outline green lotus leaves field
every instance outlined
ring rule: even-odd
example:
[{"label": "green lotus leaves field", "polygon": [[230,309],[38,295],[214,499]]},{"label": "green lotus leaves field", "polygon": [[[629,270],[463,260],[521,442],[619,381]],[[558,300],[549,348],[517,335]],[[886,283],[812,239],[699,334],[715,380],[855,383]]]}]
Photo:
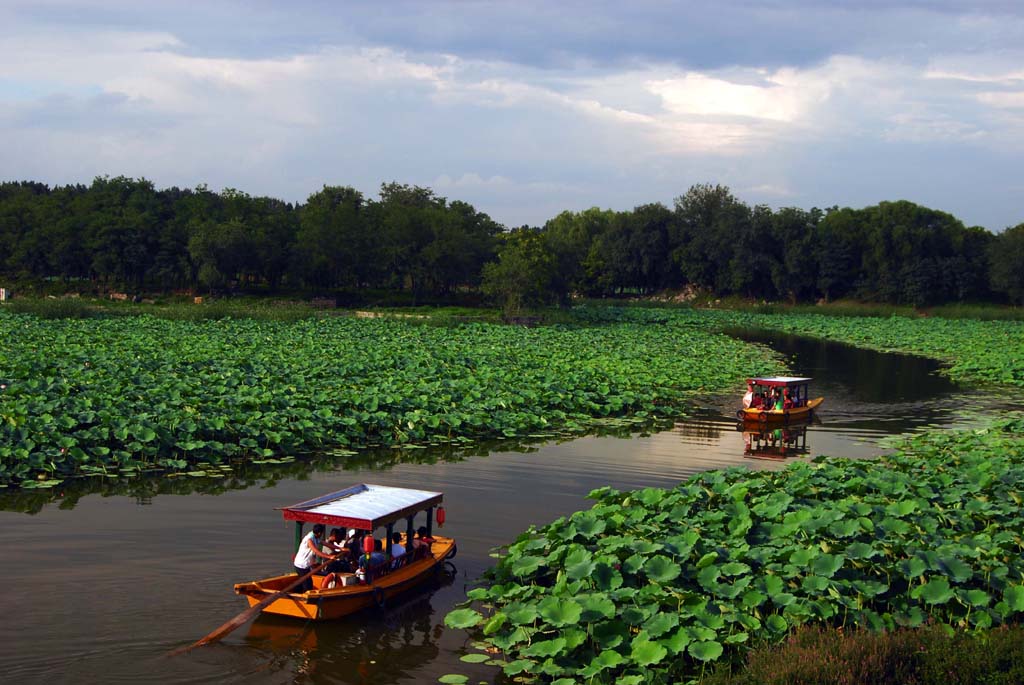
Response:
[{"label": "green lotus leaves field", "polygon": [[479,609],[460,608],[447,615],[447,626],[479,632],[478,650],[503,652],[495,661],[508,675],[527,674],[539,682],[672,683],[695,677],[706,663],[732,656],[747,643],[781,639],[791,627],[812,622],[881,629],[935,622],[958,628],[986,628],[1024,617],[1024,418],[1017,416],[985,430],[929,433],[905,440],[895,454],[875,460],[828,458],[793,463],[781,472],[752,472],[742,468],[698,474],[671,490],[651,489],[622,493],[606,488],[590,493],[596,506],[520,535],[486,577],[485,585],[468,593]]},{"label": "green lotus leaves field", "polygon": [[630,415],[639,419],[677,412],[694,393],[731,387],[752,369],[780,368],[765,350],[711,332],[696,319],[601,323],[586,326],[529,328],[482,324],[443,327],[383,319],[320,318],[289,322],[238,320],[184,322],[142,317],[103,319],[46,320],[0,312],[0,483],[47,488],[70,476],[100,474],[130,477],[149,468],[194,473],[235,460],[270,460],[302,450],[375,445],[407,445],[448,440],[539,435],[578,431],[605,417]]}]

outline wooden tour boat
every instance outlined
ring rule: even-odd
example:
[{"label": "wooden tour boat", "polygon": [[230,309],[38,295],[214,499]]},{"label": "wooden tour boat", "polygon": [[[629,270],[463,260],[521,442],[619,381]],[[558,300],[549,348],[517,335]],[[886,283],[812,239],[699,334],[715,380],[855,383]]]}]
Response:
[{"label": "wooden tour boat", "polygon": [[[321,523],[328,527],[351,528],[370,534],[382,527],[387,530],[386,561],[369,569],[363,578],[351,573],[337,574],[338,582],[333,588],[323,588],[325,576],[312,575],[313,589],[306,592],[286,592],[263,608],[264,612],[313,620],[335,619],[369,607],[383,607],[386,601],[433,578],[446,560],[455,557],[457,549],[454,539],[432,535],[435,512],[439,526],[444,524],[443,493],[365,484],[361,484],[281,509],[284,519],[296,522],[296,548],[302,541],[304,523]],[[234,592],[244,596],[252,607],[296,582],[297,574],[291,573],[234,585]],[[420,512],[426,512],[426,529],[433,541],[427,550],[418,553],[411,543],[414,536],[413,518]],[[396,524],[404,519],[406,524],[403,539],[407,552],[401,557],[392,560],[391,540]]]},{"label": "wooden tour boat", "polygon": [[810,420],[814,409],[824,401],[824,397],[810,398],[808,388],[812,378],[779,376],[750,378],[746,381],[752,389],[752,397],[764,396],[768,393],[780,394],[787,391],[792,404],[789,408],[780,409],[765,407],[750,406],[737,411],[737,417],[745,422],[768,423],[789,423]]}]

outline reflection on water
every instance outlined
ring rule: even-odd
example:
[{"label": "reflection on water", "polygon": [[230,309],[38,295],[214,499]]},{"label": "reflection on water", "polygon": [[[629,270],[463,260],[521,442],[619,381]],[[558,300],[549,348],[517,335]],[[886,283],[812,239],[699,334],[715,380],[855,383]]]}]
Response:
[{"label": "reflection on water", "polygon": [[[467,649],[465,632],[443,629],[443,619],[494,560],[488,554],[526,529],[588,506],[586,492],[607,485],[620,489],[672,486],[699,470],[739,466],[772,469],[819,454],[871,457],[880,453],[879,439],[928,426],[966,424],[974,413],[997,413],[1015,399],[1010,394],[962,390],[936,374],[936,364],[911,357],[863,352],[830,343],[780,336],[761,339],[787,355],[792,371],[814,377],[814,394],[826,397],[815,422],[802,431],[756,436],[737,429],[735,415],[742,387],[729,396],[706,398],[690,417],[648,434],[590,436],[576,439],[555,436],[527,445],[500,444],[466,449],[448,446],[425,450],[382,450],[337,460],[326,454],[268,470],[245,466],[217,479],[157,479],[68,486],[65,495],[23,492],[0,496],[0,541],[5,565],[4,620],[0,621],[0,673],[11,682],[126,682],[365,683],[434,682],[444,673],[465,673],[472,682],[494,680],[496,668],[459,662]],[[458,539],[457,573],[444,582],[380,613],[370,612],[333,623],[313,624],[266,616],[228,636],[224,642],[171,660],[162,657],[168,650],[189,643],[244,609],[246,603],[232,593],[231,584],[290,570],[293,534],[274,507],[341,489],[359,481],[443,491],[449,521],[444,530]],[[786,447],[779,459],[751,459],[756,450]]]},{"label": "reflection on water", "polygon": [[771,459],[780,460],[790,457],[809,454],[809,448],[807,443],[808,423],[782,427],[752,427],[741,423],[737,428],[743,433],[744,451],[744,456],[755,459]]}]

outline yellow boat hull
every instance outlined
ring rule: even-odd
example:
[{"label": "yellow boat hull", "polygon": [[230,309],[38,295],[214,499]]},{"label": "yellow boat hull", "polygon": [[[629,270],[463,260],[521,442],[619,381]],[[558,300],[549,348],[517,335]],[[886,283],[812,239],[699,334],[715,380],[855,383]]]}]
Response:
[{"label": "yellow boat hull", "polygon": [[[264,608],[262,612],[310,620],[327,620],[340,618],[367,608],[380,607],[391,598],[414,588],[434,577],[437,568],[447,559],[453,556],[456,549],[454,539],[435,536],[429,555],[410,562],[368,583],[324,589],[319,588],[324,576],[313,576],[314,589],[304,593],[287,593]],[[235,594],[244,595],[251,607],[295,581],[297,575],[293,573],[234,585]]]},{"label": "yellow boat hull", "polygon": [[782,410],[769,410],[749,408],[740,410],[738,414],[745,423],[793,423],[809,419],[813,410],[825,400],[822,396],[808,401],[806,406]]}]

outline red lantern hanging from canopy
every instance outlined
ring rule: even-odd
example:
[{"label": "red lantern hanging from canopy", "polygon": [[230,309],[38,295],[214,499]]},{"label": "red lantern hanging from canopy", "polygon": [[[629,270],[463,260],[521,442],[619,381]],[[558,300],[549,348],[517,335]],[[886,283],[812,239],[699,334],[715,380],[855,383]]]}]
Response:
[{"label": "red lantern hanging from canopy", "polygon": [[439,527],[443,527],[446,519],[446,515],[445,510],[443,506],[438,506],[436,514],[436,520]]},{"label": "red lantern hanging from canopy", "polygon": [[375,546],[374,538],[372,534],[368,534],[364,536],[362,544],[363,551],[368,555],[373,553]]}]

